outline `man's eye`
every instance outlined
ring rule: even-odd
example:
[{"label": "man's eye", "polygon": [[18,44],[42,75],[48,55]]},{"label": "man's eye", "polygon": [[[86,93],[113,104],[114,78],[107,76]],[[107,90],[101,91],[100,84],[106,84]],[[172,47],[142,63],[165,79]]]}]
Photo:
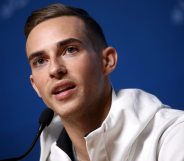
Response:
[{"label": "man's eye", "polygon": [[77,47],[69,46],[71,47],[67,47],[66,50],[65,54],[73,54],[79,51]]},{"label": "man's eye", "polygon": [[33,63],[34,66],[39,66],[44,64],[45,63],[45,59],[41,58],[39,58],[33,61]]},{"label": "man's eye", "polygon": [[44,59],[38,59],[37,62],[39,64],[43,64],[44,63]]}]

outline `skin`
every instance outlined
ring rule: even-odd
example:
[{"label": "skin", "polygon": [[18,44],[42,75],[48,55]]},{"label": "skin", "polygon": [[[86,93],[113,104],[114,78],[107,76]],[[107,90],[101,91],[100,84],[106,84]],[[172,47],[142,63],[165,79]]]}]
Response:
[{"label": "skin", "polygon": [[[97,54],[92,45],[92,44],[88,38],[84,33],[85,28],[83,21],[76,17],[72,16],[61,16],[63,17],[52,18],[37,25],[30,33],[27,39],[26,46],[26,51],[30,64],[32,72],[30,79],[33,87],[37,93],[43,100],[47,106],[55,111],[61,118],[63,124],[69,136],[73,143],[76,150],[78,159],[81,160],[90,160],[85,145],[84,135],[99,127],[107,115],[109,111],[111,103],[111,88],[108,76],[115,68],[117,61],[117,55],[115,49],[111,47],[104,48]],[[57,93],[60,88],[67,88],[62,93]]]}]

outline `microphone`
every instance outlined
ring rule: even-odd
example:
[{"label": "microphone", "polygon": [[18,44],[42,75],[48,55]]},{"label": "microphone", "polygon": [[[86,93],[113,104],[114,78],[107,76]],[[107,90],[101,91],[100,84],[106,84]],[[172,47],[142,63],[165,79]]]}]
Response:
[{"label": "microphone", "polygon": [[54,115],[54,113],[51,109],[47,108],[43,110],[40,116],[39,121],[40,126],[36,135],[30,147],[25,153],[18,157],[11,158],[0,160],[1,161],[18,161],[23,159],[24,158],[30,153],[37,141],[45,127],[49,125],[51,122]]}]

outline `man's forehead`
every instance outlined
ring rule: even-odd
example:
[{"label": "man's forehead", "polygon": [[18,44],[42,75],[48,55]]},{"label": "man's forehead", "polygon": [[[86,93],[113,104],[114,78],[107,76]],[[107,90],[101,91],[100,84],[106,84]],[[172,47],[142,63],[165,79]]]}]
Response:
[{"label": "man's forehead", "polygon": [[82,31],[83,32],[85,28],[84,22],[79,18],[75,16],[59,16],[61,17],[51,18],[40,23],[33,28],[28,36],[28,40],[31,34],[32,36],[32,32],[33,33],[38,31],[42,33],[43,32],[46,30],[50,31],[51,32],[55,30],[59,30],[64,33],[66,32],[64,31],[68,31],[72,32],[73,31],[78,33]]},{"label": "man's forehead", "polygon": [[61,23],[66,24],[67,22],[71,23],[75,23],[76,25],[81,24],[83,24],[84,23],[82,19],[77,16],[73,16],[67,15],[69,16],[66,15],[64,16],[60,16],[46,19],[37,24],[33,29],[40,25],[40,24],[47,23],[52,23],[52,24],[60,22]]},{"label": "man's forehead", "polygon": [[[37,50],[44,47],[59,41],[73,37],[74,38],[79,39],[83,39],[85,42],[86,36],[84,30],[84,25],[83,21],[78,18],[74,16],[63,16],[61,17],[53,18],[40,23],[31,31],[27,39],[26,46],[26,50],[28,54],[30,51],[30,50]],[[33,51],[31,51],[31,52],[35,52]]]}]

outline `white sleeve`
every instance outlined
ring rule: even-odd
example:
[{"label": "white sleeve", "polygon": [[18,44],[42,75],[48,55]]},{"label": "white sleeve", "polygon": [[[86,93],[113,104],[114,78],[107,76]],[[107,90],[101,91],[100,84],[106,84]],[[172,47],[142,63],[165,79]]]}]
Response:
[{"label": "white sleeve", "polygon": [[162,136],[160,143],[161,143],[160,146],[158,154],[158,161],[184,161],[184,122],[181,122],[173,126],[167,131],[165,135]]}]

